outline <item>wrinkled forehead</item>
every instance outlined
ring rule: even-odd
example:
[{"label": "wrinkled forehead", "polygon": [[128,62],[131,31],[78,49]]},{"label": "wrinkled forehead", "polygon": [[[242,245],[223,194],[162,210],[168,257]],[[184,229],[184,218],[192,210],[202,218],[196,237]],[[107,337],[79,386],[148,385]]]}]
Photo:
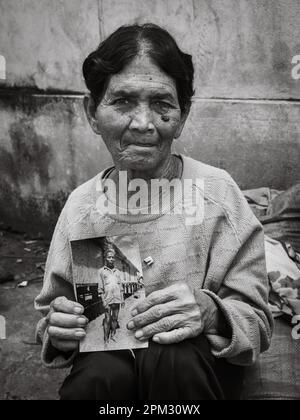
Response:
[{"label": "wrinkled forehead", "polygon": [[169,75],[164,72],[146,55],[138,56],[132,61],[119,73],[112,76],[109,81],[108,90],[112,92],[119,90],[124,90],[132,88],[141,88],[158,89],[177,96],[177,93],[175,81]]}]

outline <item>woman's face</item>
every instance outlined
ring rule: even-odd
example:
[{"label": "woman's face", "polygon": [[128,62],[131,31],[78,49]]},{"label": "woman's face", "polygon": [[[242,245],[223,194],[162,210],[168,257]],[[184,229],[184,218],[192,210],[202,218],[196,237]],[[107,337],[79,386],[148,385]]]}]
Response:
[{"label": "woman's face", "polygon": [[119,73],[111,77],[105,94],[96,110],[93,127],[96,132],[101,135],[110,153],[117,168],[121,170],[131,169],[147,173],[147,171],[159,170],[170,157],[172,141],[178,137],[182,130],[186,116],[182,114],[178,100],[176,86],[174,80],[156,66],[146,54],[137,57]]}]

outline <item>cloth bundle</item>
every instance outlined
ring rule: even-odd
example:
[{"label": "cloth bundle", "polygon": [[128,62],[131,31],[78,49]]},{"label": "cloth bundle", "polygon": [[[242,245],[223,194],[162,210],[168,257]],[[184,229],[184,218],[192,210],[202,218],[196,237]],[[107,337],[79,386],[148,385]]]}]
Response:
[{"label": "cloth bundle", "polygon": [[284,314],[284,313],[291,316],[300,315],[300,255],[294,251],[290,244],[283,244],[265,235],[265,245],[267,270],[270,283],[269,303],[271,307],[274,316],[278,316]]},{"label": "cloth bundle", "polygon": [[256,189],[243,191],[245,196],[254,213],[263,225],[265,234],[265,245],[267,270],[270,283],[270,290],[269,301],[274,317],[285,314],[291,316],[300,315],[300,182],[286,191],[280,191],[264,187]]}]

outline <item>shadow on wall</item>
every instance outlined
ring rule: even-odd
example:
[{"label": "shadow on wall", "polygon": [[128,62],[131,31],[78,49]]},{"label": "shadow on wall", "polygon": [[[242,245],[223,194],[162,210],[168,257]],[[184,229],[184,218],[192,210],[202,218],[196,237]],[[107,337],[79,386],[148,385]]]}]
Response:
[{"label": "shadow on wall", "polygon": [[100,152],[101,139],[92,133],[85,118],[82,105],[82,96],[72,96],[38,95],[19,92],[14,94],[4,92],[0,98],[0,124],[3,128],[0,137],[0,221],[6,225],[21,231],[26,231],[35,235],[40,232],[47,236],[51,235],[58,216],[70,192],[78,185],[95,175],[104,167],[111,163],[110,157],[107,151],[102,147]]}]

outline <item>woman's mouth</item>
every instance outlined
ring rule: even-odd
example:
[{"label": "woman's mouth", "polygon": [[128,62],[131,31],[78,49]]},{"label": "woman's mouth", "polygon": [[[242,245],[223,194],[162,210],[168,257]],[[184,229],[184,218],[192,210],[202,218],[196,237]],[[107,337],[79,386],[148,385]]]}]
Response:
[{"label": "woman's mouth", "polygon": [[141,147],[155,147],[157,146],[156,142],[155,144],[151,143],[130,143],[132,144],[128,144],[128,146]]},{"label": "woman's mouth", "polygon": [[122,149],[133,147],[134,148],[148,148],[159,147],[159,142],[156,140],[151,141],[147,139],[146,141],[131,140],[129,141],[126,140],[122,142]]}]

